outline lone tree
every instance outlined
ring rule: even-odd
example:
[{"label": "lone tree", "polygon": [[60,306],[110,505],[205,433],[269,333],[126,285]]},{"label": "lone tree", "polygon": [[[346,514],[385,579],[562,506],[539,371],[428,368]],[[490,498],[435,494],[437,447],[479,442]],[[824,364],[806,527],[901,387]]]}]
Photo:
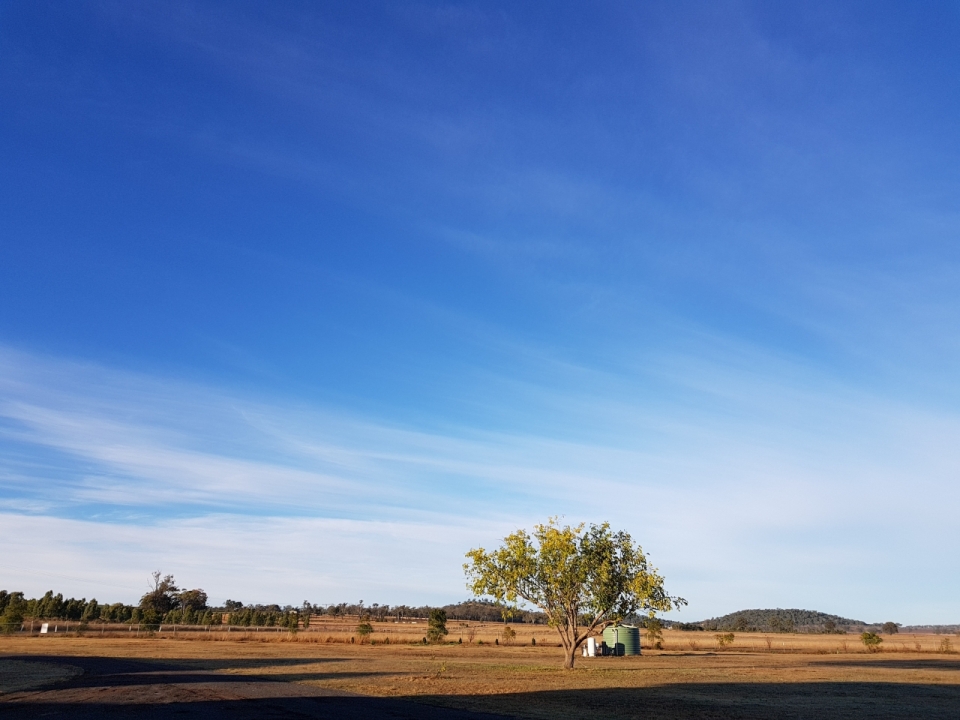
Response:
[{"label": "lone tree", "polygon": [[432,643],[437,643],[442,642],[444,638],[448,633],[446,626],[447,615],[445,610],[438,608],[430,610],[428,624],[427,639]]},{"label": "lone tree", "polygon": [[162,576],[159,570],[151,574],[153,583],[152,588],[140,599],[140,608],[144,614],[144,622],[149,623],[154,623],[162,620],[165,614],[174,609],[179,603],[178,588],[172,575]]},{"label": "lone tree", "polygon": [[608,523],[593,525],[560,526],[554,517],[545,524],[537,525],[532,535],[521,529],[505,538],[501,547],[491,553],[481,548],[467,552],[468,563],[464,564],[469,589],[477,596],[491,596],[499,603],[514,605],[521,599],[545,612],[549,624],[557,629],[565,655],[564,668],[573,669],[577,649],[588,636],[623,618],[645,611],[652,619],[657,611],[666,612],[687,602],[681,598],[671,596],[663,589],[663,578],[650,566],[640,546],[634,544],[628,532],[612,532]]}]

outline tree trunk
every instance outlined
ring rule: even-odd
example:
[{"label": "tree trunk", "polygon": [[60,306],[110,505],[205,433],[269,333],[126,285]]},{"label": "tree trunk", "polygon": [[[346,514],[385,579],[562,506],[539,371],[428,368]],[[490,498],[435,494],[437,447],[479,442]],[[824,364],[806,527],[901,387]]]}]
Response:
[{"label": "tree trunk", "polygon": [[574,670],[575,656],[577,648],[572,642],[565,650],[564,669]]}]

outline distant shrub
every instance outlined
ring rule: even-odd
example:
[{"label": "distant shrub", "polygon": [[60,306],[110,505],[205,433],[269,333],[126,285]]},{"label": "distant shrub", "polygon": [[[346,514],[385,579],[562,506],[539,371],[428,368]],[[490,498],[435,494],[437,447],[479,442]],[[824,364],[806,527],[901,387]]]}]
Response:
[{"label": "distant shrub", "polygon": [[898,633],[899,629],[898,625],[893,622],[885,622],[881,628],[881,633],[890,635]]},{"label": "distant shrub", "polygon": [[883,640],[880,636],[875,633],[869,632],[863,632],[860,637],[862,642],[867,649],[872,652],[878,652],[880,648],[879,647]]},{"label": "distant shrub", "polygon": [[719,633],[715,635],[718,646],[721,649],[728,645],[733,644],[735,637],[734,633]]},{"label": "distant shrub", "polygon": [[662,622],[656,618],[647,618],[645,624],[646,629],[645,631],[646,639],[654,649],[662,649]]},{"label": "distant shrub", "polygon": [[942,653],[949,654],[954,652],[951,640],[947,636],[940,641],[938,648],[938,652]]},{"label": "distant shrub", "polygon": [[363,622],[358,625],[356,629],[357,635],[359,635],[362,643],[373,631],[373,626],[368,622]]},{"label": "distant shrub", "polygon": [[509,626],[504,626],[501,634],[504,642],[504,644],[511,644],[515,638],[516,634],[515,630]]},{"label": "distant shrub", "polygon": [[431,610],[429,615],[427,637],[431,643],[436,643],[441,642],[448,633],[446,626],[447,616],[445,610],[439,608]]}]

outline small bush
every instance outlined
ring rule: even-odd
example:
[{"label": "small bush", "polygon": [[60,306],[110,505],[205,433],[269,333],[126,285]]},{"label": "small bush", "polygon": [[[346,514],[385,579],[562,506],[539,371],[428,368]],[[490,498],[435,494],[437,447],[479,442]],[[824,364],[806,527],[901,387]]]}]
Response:
[{"label": "small bush", "polygon": [[504,626],[501,634],[505,645],[510,645],[516,636],[516,632],[509,626]]},{"label": "small bush", "polygon": [[861,634],[861,641],[869,652],[879,652],[880,648],[879,646],[884,641],[878,634],[870,632],[865,632]]},{"label": "small bush", "polygon": [[655,649],[662,649],[662,634],[663,626],[661,621],[657,618],[647,618],[645,624],[646,631],[645,632],[646,638],[650,645]]},{"label": "small bush", "polygon": [[373,628],[371,624],[367,622],[362,622],[357,626],[356,630],[357,634],[360,638],[361,644],[365,641],[368,636],[372,634]]},{"label": "small bush", "polygon": [[938,652],[948,654],[950,654],[954,652],[952,644],[951,639],[946,637],[940,640],[938,647]]},{"label": "small bush", "polygon": [[718,646],[721,649],[733,643],[735,638],[734,633],[719,633],[715,635]]}]

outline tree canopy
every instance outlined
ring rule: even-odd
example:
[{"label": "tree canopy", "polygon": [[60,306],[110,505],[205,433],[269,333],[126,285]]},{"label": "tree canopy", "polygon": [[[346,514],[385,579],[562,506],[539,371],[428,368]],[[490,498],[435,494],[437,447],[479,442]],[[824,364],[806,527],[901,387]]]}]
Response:
[{"label": "tree canopy", "polygon": [[161,576],[161,571],[155,571],[152,575],[153,585],[152,589],[141,597],[140,608],[146,613],[152,613],[153,617],[161,618],[178,605],[177,595],[179,590],[172,575]]},{"label": "tree canopy", "polygon": [[669,595],[657,570],[649,566],[644,552],[625,531],[612,532],[609,523],[562,527],[554,517],[546,523],[537,525],[532,534],[521,529],[505,538],[501,547],[491,552],[481,548],[468,551],[464,570],[469,579],[468,586],[475,595],[492,597],[498,602],[515,606],[520,600],[542,609],[549,624],[557,629],[565,654],[564,668],[573,668],[576,650],[589,635],[625,617],[642,613],[652,617],[658,612],[665,612],[685,603],[683,599]]}]

